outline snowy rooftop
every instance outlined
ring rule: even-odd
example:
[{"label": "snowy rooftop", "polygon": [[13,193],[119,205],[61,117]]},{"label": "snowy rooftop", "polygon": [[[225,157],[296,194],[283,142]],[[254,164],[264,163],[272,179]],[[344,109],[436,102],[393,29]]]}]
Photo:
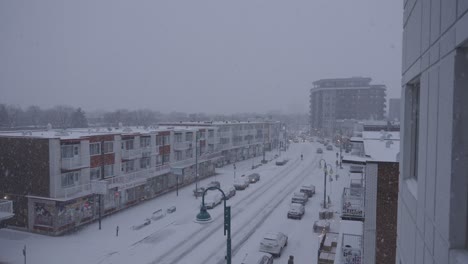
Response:
[{"label": "snowy rooftop", "polygon": [[236,124],[254,124],[275,123],[280,123],[279,121],[269,120],[255,120],[253,121],[215,121],[189,122],[164,122],[160,123],[163,125],[182,126],[187,125],[192,126],[194,125],[205,126],[231,125]]},{"label": "snowy rooftop", "polygon": [[386,132],[374,131],[363,131],[362,133],[362,137],[364,140],[367,139],[380,139],[383,137],[386,139],[399,140],[400,138],[400,132],[390,132],[384,131]]},{"label": "snowy rooftop", "polygon": [[351,137],[350,140],[352,142],[363,142],[363,138],[361,137]]},{"label": "snowy rooftop", "polygon": [[369,156],[369,161],[386,162],[398,162],[397,155],[400,151],[400,140],[377,140],[373,139],[371,140],[364,140],[364,147],[366,156]]},{"label": "snowy rooftop", "polygon": [[366,163],[368,159],[369,158],[357,156],[351,155],[344,155],[343,158],[343,163]]},{"label": "snowy rooftop", "polygon": [[155,127],[134,127],[108,128],[72,128],[63,130],[63,129],[40,130],[34,131],[0,131],[0,137],[19,137],[40,138],[44,138],[75,139],[88,137],[93,136],[111,135],[122,134],[148,134],[160,132],[165,131],[195,131],[198,129],[206,129],[206,127],[198,127],[194,126],[182,128],[178,126],[177,127],[171,126],[157,126]]}]

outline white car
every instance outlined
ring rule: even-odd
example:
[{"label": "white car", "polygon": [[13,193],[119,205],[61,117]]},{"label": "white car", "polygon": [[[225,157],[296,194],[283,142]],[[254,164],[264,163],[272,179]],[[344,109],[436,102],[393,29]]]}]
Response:
[{"label": "white car", "polygon": [[284,234],[280,232],[272,232],[265,234],[265,235],[260,244],[260,251],[272,254],[275,257],[280,257],[282,252],[283,248],[287,246],[288,237]]},{"label": "white car", "polygon": [[245,258],[242,260],[241,264],[272,264],[273,262],[273,257],[272,255],[268,253],[257,252],[253,252],[248,254],[247,254]]},{"label": "white car", "polygon": [[290,208],[287,214],[287,218],[300,219],[304,216],[305,210],[304,205],[297,203],[292,203],[290,206]]},{"label": "white car", "polygon": [[222,195],[221,193],[216,191],[217,192],[209,192],[205,195],[204,200],[205,207],[208,209],[211,209],[221,203],[222,199]]}]

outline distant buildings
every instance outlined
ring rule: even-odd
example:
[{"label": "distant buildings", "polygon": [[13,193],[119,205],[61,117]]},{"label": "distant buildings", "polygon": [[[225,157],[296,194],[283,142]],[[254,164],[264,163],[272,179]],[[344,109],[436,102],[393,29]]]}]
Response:
[{"label": "distant buildings", "polygon": [[400,119],[400,98],[391,98],[389,101],[389,105],[388,120],[391,121],[399,121]]},{"label": "distant buildings", "polygon": [[468,93],[468,1],[420,1],[406,1],[404,7],[404,15],[402,83],[402,137],[401,146],[398,215],[397,264],[455,264],[468,263]]},{"label": "distant buildings", "polygon": [[104,216],[185,185],[193,183],[197,180],[214,175],[215,167],[261,155],[264,149],[270,150],[283,144],[280,135],[285,134],[281,123],[271,121],[259,122],[189,123],[145,128],[128,127],[124,128],[104,128],[32,131],[0,132],[0,196],[13,202],[15,216],[5,223],[24,230],[52,235],[58,235],[95,220],[99,217],[99,211]]},{"label": "distant buildings", "polygon": [[318,80],[313,83],[314,87],[310,91],[310,118],[311,132],[316,135],[326,135],[331,136],[336,132],[335,121],[348,119],[361,120],[383,120],[386,102],[386,86],[371,84],[371,78],[357,77],[351,78],[327,79]]}]

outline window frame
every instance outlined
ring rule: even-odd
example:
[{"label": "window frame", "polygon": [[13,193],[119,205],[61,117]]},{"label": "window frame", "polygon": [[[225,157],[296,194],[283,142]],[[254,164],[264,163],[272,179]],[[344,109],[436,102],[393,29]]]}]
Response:
[{"label": "window frame", "polygon": [[[94,142],[89,144],[89,150],[90,156],[96,156],[101,154],[101,143],[99,142]],[[96,147],[97,145],[97,149]]]}]

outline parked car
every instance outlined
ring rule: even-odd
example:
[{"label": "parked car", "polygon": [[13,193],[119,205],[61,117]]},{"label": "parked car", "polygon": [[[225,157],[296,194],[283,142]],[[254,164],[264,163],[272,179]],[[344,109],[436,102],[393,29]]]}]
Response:
[{"label": "parked car", "polygon": [[322,148],[317,148],[316,153],[320,154],[324,153],[323,152]]},{"label": "parked car", "polygon": [[207,209],[211,209],[221,203],[222,199],[222,195],[220,192],[216,191],[217,192],[207,192],[206,196],[205,194],[204,202],[205,206]]},{"label": "parked car", "polygon": [[230,199],[231,197],[235,196],[236,192],[236,190],[234,186],[229,186],[231,187],[224,188],[223,191],[226,196],[226,199]]},{"label": "parked car", "polygon": [[250,174],[248,177],[250,183],[255,183],[260,180],[260,175],[257,173],[252,173],[254,174]]},{"label": "parked car", "polygon": [[327,145],[326,150],[332,151],[333,150],[333,146],[331,145]]},{"label": "parked car", "polygon": [[210,182],[207,186],[207,188],[211,187],[215,187],[220,188],[220,183],[217,181],[214,181]]},{"label": "parked car", "polygon": [[295,192],[293,195],[292,199],[292,203],[298,203],[304,205],[306,204],[308,200],[308,196],[304,193],[300,192]]},{"label": "parked car", "polygon": [[301,186],[300,191],[300,192],[304,193],[308,195],[308,197],[312,197],[315,193],[315,186],[313,185],[303,185],[305,186]]},{"label": "parked car", "polygon": [[234,186],[236,190],[242,190],[246,189],[249,185],[249,184],[248,180],[244,177],[240,177],[240,178],[235,179],[234,184]]},{"label": "parked car", "polygon": [[284,159],[276,161],[276,165],[278,166],[282,166],[286,164],[288,161],[287,159]]},{"label": "parked car", "polygon": [[241,264],[272,264],[273,262],[273,257],[271,254],[262,252],[253,252],[246,255],[246,257],[242,260]]},{"label": "parked car", "polygon": [[305,208],[304,205],[297,203],[292,203],[288,212],[287,215],[288,218],[298,219],[302,219],[303,216],[305,212]]},{"label": "parked car", "polygon": [[202,196],[205,189],[204,187],[200,187],[198,188],[193,190],[195,198],[196,197],[200,197]]},{"label": "parked car", "polygon": [[164,214],[162,209],[158,209],[160,210],[155,210],[157,211],[153,212],[151,219],[152,217],[152,220],[156,220],[155,221],[160,219],[164,217],[166,215]]},{"label": "parked car", "polygon": [[282,252],[283,248],[287,246],[288,236],[280,232],[271,232],[266,234],[260,243],[260,251],[272,254],[275,257],[280,257]]}]

